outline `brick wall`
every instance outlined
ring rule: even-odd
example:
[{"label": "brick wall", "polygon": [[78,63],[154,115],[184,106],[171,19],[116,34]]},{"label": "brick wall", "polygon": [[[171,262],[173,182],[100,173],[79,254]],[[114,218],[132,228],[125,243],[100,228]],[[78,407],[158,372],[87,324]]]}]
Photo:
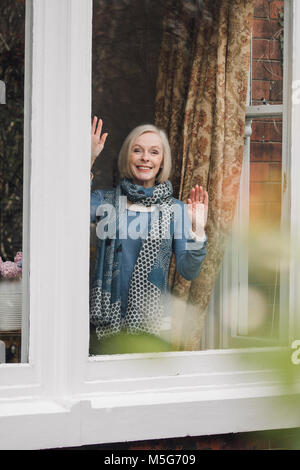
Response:
[{"label": "brick wall", "polygon": [[175,450],[179,451],[186,450],[192,451],[211,450],[299,450],[300,448],[300,428],[290,429],[266,431],[230,434],[216,435],[196,437],[189,437],[166,439],[160,439],[154,440],[107,444],[77,447],[76,450],[103,450],[101,451],[122,450],[132,451],[141,450],[165,450],[170,451]]},{"label": "brick wall", "polygon": [[[262,119],[253,121],[252,126],[250,166],[250,220],[255,223],[259,222],[277,227],[280,220],[281,204],[281,166],[282,144],[282,124],[280,119]],[[283,76],[282,57],[279,38],[282,30],[278,20],[278,13],[283,9],[284,0],[257,0],[254,13],[252,52],[252,105],[262,104],[263,99],[272,104],[282,104],[282,90]]]},{"label": "brick wall", "polygon": [[282,103],[282,81],[283,77],[282,62],[282,55],[280,45],[280,36],[283,29],[278,22],[278,15],[283,7],[284,0],[258,0],[254,11],[252,54],[253,59],[252,66],[252,104],[261,104],[261,99],[264,98],[271,104],[275,104]]},{"label": "brick wall", "polygon": [[272,226],[272,228],[278,227],[280,221],[281,209],[281,167],[282,145],[282,124],[281,120],[275,119],[264,119],[262,120],[257,120],[252,123],[251,150],[250,157],[250,220],[257,224],[259,222],[265,226]]}]

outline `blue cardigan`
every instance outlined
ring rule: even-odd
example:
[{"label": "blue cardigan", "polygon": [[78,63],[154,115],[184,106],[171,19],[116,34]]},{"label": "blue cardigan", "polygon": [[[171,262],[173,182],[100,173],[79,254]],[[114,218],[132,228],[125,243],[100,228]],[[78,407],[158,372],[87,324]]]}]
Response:
[{"label": "blue cardigan", "polygon": [[[197,241],[193,238],[185,236],[191,230],[191,224],[187,214],[186,208],[183,202],[174,198],[174,203],[178,204],[182,211],[182,217],[174,217],[171,223],[170,232],[170,239],[163,239],[162,242],[159,259],[155,262],[149,276],[149,281],[161,289],[162,292],[168,296],[170,291],[168,283],[168,279],[169,267],[172,253],[175,253],[176,267],[177,272],[183,277],[188,280],[193,280],[199,275],[202,263],[206,253],[206,248],[207,238],[202,242]],[[122,315],[126,314],[127,302],[130,282],[135,264],[142,245],[142,240],[148,233],[150,228],[151,212],[137,212],[127,209],[127,229],[128,237],[121,240],[122,248],[121,292],[121,305]],[[98,206],[110,200],[114,190],[96,190],[91,193],[90,218],[92,223],[96,223],[96,213]],[[135,239],[130,236],[130,229],[135,226],[135,222],[139,223],[138,227],[141,237]]]}]

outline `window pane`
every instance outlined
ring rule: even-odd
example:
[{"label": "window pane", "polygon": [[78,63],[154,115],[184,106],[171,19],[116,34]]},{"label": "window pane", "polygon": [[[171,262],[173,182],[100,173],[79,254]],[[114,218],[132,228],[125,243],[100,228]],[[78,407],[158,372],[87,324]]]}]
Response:
[{"label": "window pane", "polygon": [[1,125],[0,130],[0,267],[0,336],[2,356],[0,362],[21,362],[22,294],[22,228],[23,206],[23,135],[24,113],[24,68],[25,46],[25,2],[21,0],[1,0],[0,7],[0,118]]},{"label": "window pane", "polygon": [[95,187],[112,187],[117,181],[117,156],[120,150],[120,144],[134,127],[142,122],[154,122],[154,110],[156,91],[156,83],[162,31],[162,18],[163,0],[150,1],[130,0],[93,0],[93,15],[92,100],[92,114],[103,118],[104,124],[104,131],[109,133],[102,160],[98,159],[93,169],[95,177],[93,182]]},{"label": "window pane", "polygon": [[[255,119],[252,123],[252,130],[250,150],[249,239],[248,256],[248,335],[257,336],[272,339],[279,337],[280,271],[280,240],[281,201],[282,167],[282,118],[267,118]],[[252,58],[251,105],[267,104],[283,104],[283,41],[284,1],[269,1],[257,0],[255,7],[252,42]]]},{"label": "window pane", "polygon": [[[105,146],[105,150],[96,161],[93,167],[93,189],[99,189],[116,187],[119,181],[119,174],[117,168],[117,159],[122,142],[132,129],[143,123],[154,123],[156,84],[158,69],[158,64],[162,38],[163,0],[148,1],[134,0],[93,0],[93,45],[92,68],[92,115],[103,119],[103,132],[109,133]],[[91,324],[91,335],[90,350],[91,354],[107,354],[133,352],[144,352],[148,350],[166,348],[164,342],[143,334],[132,337],[125,335],[119,334],[98,340],[96,335],[95,326]],[[96,243],[95,226],[91,226],[91,276],[94,268]]]},{"label": "window pane", "polygon": [[257,0],[254,15],[252,39],[252,89],[251,96],[252,100],[251,104],[256,105],[264,103],[275,104],[282,104],[283,90],[283,11],[284,0],[278,1],[273,1]]},{"label": "window pane", "polygon": [[[154,108],[156,93],[156,83],[162,34],[163,8],[165,2],[161,0],[94,0],[93,36],[92,116],[102,117],[104,124],[103,132],[109,133],[103,154],[96,162],[93,168],[94,177],[92,187],[98,189],[115,187],[118,182],[117,159],[120,149],[120,145],[131,129],[142,123],[154,121]],[[261,98],[274,104],[282,103],[282,60],[280,46],[280,18],[274,4],[280,7],[283,2],[268,2],[261,0],[256,4],[253,38],[252,78],[251,82],[252,94],[251,104],[261,104]],[[281,210],[280,200],[273,201],[262,195],[257,201],[254,196],[260,188],[258,184],[266,181],[252,181],[252,174],[263,172],[264,159],[252,160],[251,156],[251,220],[256,220],[256,214],[263,206],[268,212]],[[91,231],[91,274],[94,269],[96,246],[95,226]],[[276,140],[267,140],[263,133],[253,142],[252,153],[256,144],[260,144],[262,139],[265,144],[281,143],[281,138],[272,136]],[[249,286],[261,283],[250,268],[249,273]],[[91,334],[91,354],[102,354],[93,350],[95,333],[92,325]],[[222,306],[218,305],[218,312],[212,308],[213,318],[221,317]],[[223,327],[221,320],[218,325],[214,325],[214,338]],[[257,128],[257,133],[267,132],[267,123],[262,123],[263,129]],[[272,174],[267,185],[271,185],[275,169],[274,164],[269,170]],[[259,286],[274,286],[274,278]],[[271,163],[281,164],[281,155],[279,160],[273,161],[271,156]],[[112,353],[114,346],[110,347],[105,353]],[[276,191],[280,186],[280,181],[276,181]],[[274,120],[268,119],[270,126],[274,124]],[[259,86],[266,91],[262,96]],[[268,151],[267,146],[263,146],[264,152]],[[251,250],[248,264],[251,265]],[[219,297],[214,305],[220,304]],[[279,128],[281,134],[281,123],[277,123]],[[215,340],[213,347],[219,347]],[[257,167],[252,167],[252,163],[257,163]],[[247,273],[247,261],[244,269]],[[279,282],[277,275],[276,286]],[[195,4],[201,2],[189,2]]]},{"label": "window pane", "polygon": [[249,324],[253,320],[250,334],[262,336],[269,338],[278,336],[279,305],[280,295],[280,267],[279,262],[281,251],[277,245],[279,240],[281,215],[282,142],[282,119],[267,119],[253,120],[250,150],[250,205],[249,228],[249,266],[248,277],[249,289],[248,296]]}]

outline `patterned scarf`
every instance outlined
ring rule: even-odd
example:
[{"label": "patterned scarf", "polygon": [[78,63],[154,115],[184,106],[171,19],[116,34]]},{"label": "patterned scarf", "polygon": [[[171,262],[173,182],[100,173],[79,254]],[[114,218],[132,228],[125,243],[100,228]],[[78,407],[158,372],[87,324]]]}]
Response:
[{"label": "patterned scarf", "polygon": [[[93,279],[90,291],[90,322],[97,326],[96,331],[99,340],[105,336],[119,333],[122,329],[132,334],[136,333],[159,334],[163,315],[162,293],[160,288],[149,281],[148,277],[154,264],[159,256],[162,239],[167,237],[170,232],[170,225],[173,215],[172,205],[173,201],[172,195],[173,191],[170,181],[158,184],[151,188],[147,188],[133,184],[129,179],[123,179],[116,189],[107,193],[105,201],[114,205],[116,217],[115,223],[116,233],[115,238],[107,238],[103,240],[98,240],[98,245]],[[142,204],[148,207],[156,203],[158,210],[147,237],[143,242],[136,262],[130,283],[126,315],[121,316],[121,279],[122,245],[119,237],[126,206],[120,204],[122,194],[131,202]]]}]

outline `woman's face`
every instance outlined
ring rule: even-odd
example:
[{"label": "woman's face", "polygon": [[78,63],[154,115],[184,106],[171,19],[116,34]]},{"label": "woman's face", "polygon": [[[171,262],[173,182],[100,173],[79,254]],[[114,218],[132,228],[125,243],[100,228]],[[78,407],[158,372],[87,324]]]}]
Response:
[{"label": "woman's face", "polygon": [[153,132],[146,132],[135,139],[133,143],[129,157],[129,165],[133,178],[133,183],[146,187],[150,187],[154,186],[156,177],[162,165],[163,157],[163,148],[161,139],[159,135]]}]

